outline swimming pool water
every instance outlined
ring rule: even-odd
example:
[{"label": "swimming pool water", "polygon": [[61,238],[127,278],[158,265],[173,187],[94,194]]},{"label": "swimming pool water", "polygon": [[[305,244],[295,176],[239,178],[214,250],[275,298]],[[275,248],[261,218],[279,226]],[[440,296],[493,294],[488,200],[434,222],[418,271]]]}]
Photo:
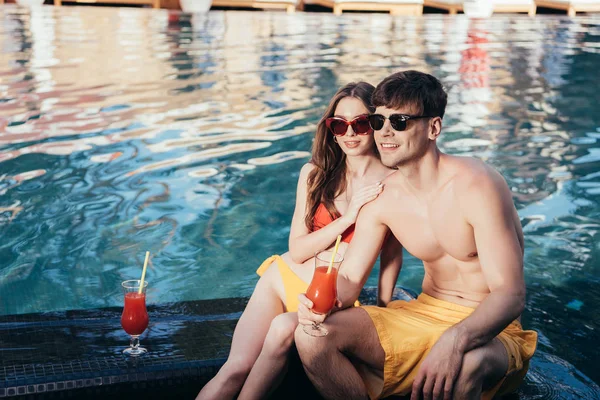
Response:
[{"label": "swimming pool water", "polygon": [[[598,384],[600,375],[594,364],[599,358],[600,256],[600,128],[598,78],[600,62],[600,17],[588,16],[569,19],[561,16],[497,16],[484,21],[438,15],[397,19],[385,14],[348,14],[338,18],[326,13],[217,12],[192,16],[149,10],[76,7],[25,9],[3,6],[0,11],[0,315],[121,305],[120,281],[139,277],[145,250],[151,251],[149,303],[250,295],[257,278],[254,271],[265,257],[286,251],[298,172],[308,158],[315,125],[337,87],[360,78],[374,83],[400,69],[418,69],[437,75],[447,87],[450,98],[439,147],[449,153],[479,157],[500,170],[509,183],[526,235],[525,262],[528,298],[524,324],[540,332],[540,349],[571,363]],[[423,274],[420,263],[408,255],[398,284],[418,291]]]}]

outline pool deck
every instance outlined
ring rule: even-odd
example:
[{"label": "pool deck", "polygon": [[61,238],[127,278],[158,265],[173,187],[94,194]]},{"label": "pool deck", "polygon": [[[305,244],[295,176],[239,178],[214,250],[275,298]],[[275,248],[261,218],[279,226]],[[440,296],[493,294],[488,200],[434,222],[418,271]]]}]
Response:
[{"label": "pool deck", "polygon": [[119,325],[122,308],[6,316],[0,318],[0,397],[20,395],[45,394],[52,392],[74,391],[87,395],[104,395],[130,388],[136,388],[145,392],[177,387],[194,385],[198,388],[217,371],[224,361],[227,354],[232,333],[238,318],[246,303],[246,299],[226,299],[217,301],[197,301],[148,307],[151,320],[150,328],[142,335],[141,342],[150,352],[145,356],[135,359],[125,357],[120,353],[128,345],[128,337]]},{"label": "pool deck", "polygon": [[[150,351],[140,358],[126,358],[121,352],[128,344],[128,337],[120,326],[121,307],[87,310],[4,316],[0,317],[0,398],[13,397],[33,399],[70,398],[128,398],[160,399],[179,397],[183,399],[193,398],[204,384],[215,374],[226,359],[235,325],[248,299],[232,298],[226,299],[182,302],[148,307],[151,321],[149,328],[142,336],[140,343]],[[538,365],[533,364],[526,382],[517,395],[510,395],[510,399],[537,399],[549,389],[555,399],[572,399],[569,387],[557,388],[557,382],[549,381],[544,369],[554,368],[556,361],[545,356],[536,354]],[[271,398],[278,399],[319,399],[318,395],[307,379],[296,356],[284,382]],[[363,290],[360,300],[368,305],[375,302],[375,289]],[[400,289],[393,296],[397,299],[407,299],[415,295]]]},{"label": "pool deck", "polygon": [[[182,302],[148,307],[151,322],[149,328],[141,337],[141,344],[150,352],[139,358],[128,358],[121,353],[130,340],[120,325],[121,307],[98,309],[4,316],[0,317],[0,397],[25,396],[29,398],[103,397],[107,395],[125,398],[143,392],[145,398],[170,398],[176,393],[184,398],[193,397],[199,390],[219,369],[227,357],[234,328],[248,300],[241,298]],[[300,373],[287,374],[297,378],[286,381],[275,398],[315,398],[316,394],[310,386],[297,362],[291,367]],[[360,296],[363,302],[372,303],[375,299],[374,290],[367,290]],[[400,290],[396,292],[395,298],[409,298],[408,292]]]}]

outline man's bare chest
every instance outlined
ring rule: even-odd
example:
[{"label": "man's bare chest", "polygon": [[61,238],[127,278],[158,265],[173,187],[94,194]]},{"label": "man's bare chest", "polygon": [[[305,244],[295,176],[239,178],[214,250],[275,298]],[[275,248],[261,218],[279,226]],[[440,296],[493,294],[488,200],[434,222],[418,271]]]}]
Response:
[{"label": "man's bare chest", "polygon": [[398,207],[394,213],[388,215],[390,228],[395,236],[409,253],[425,262],[434,262],[448,256],[461,261],[471,261],[477,254],[473,229],[467,222],[457,205],[447,202],[439,201],[426,206],[415,203],[407,204],[403,207]]}]

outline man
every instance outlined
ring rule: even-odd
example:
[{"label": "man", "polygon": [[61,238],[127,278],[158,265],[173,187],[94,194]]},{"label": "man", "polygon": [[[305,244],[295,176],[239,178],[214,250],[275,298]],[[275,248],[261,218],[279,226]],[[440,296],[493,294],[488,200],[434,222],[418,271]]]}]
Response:
[{"label": "man", "polygon": [[[525,287],[523,273],[523,233],[508,187],[500,174],[477,159],[446,155],[438,149],[436,141],[441,132],[447,96],[440,82],[431,75],[415,71],[407,71],[391,75],[379,84],[373,96],[376,114],[369,116],[383,164],[398,169],[384,181],[385,189],[375,201],[363,207],[359,216],[354,237],[345,255],[338,280],[338,293],[344,308],[352,305],[369,275],[386,234],[390,230],[409,253],[422,260],[425,270],[421,294],[416,300],[391,302],[387,307],[358,307],[333,313],[325,322],[330,335],[324,337],[311,337],[298,328],[294,338],[308,376],[325,398],[343,400],[387,397],[393,394],[412,394],[411,399],[479,399],[514,390],[523,379],[536,346],[537,333],[523,330],[518,320],[525,304]],[[310,312],[311,301],[301,294],[299,316],[301,325],[323,321],[326,317]]]}]

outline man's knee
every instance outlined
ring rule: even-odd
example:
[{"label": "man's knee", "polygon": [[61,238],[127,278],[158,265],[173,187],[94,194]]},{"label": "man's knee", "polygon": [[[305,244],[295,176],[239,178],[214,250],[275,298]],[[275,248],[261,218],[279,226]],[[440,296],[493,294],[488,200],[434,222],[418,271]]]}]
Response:
[{"label": "man's knee", "polygon": [[464,355],[461,371],[455,385],[454,398],[459,399],[468,399],[474,396],[476,397],[489,386],[492,386],[498,382],[506,372],[507,367],[506,352],[502,344],[495,339],[494,341],[483,347],[471,351]]},{"label": "man's knee", "polygon": [[475,351],[471,351],[464,356],[463,364],[454,388],[454,398],[459,399],[469,399],[476,393],[482,389],[483,378],[482,367],[483,357]]},{"label": "man's knee", "polygon": [[299,324],[296,328],[294,334],[294,339],[298,352],[300,356],[307,355],[311,352],[312,337],[305,333],[303,329],[304,325]]},{"label": "man's knee", "polygon": [[329,341],[330,336],[329,335],[322,337],[314,337],[304,332],[303,325],[298,325],[295,331],[294,336],[296,347],[304,365],[309,366],[315,359],[324,354],[330,344]]}]

